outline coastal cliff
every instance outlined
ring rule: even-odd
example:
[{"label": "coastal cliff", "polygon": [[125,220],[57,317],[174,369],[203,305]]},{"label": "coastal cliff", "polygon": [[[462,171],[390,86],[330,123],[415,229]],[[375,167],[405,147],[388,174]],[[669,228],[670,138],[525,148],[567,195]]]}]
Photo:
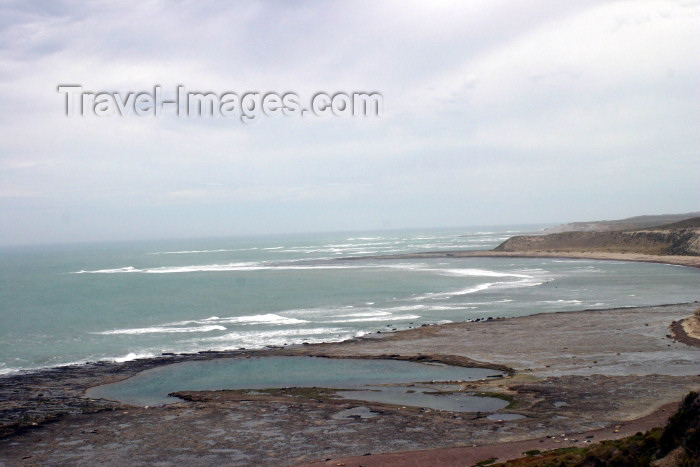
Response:
[{"label": "coastal cliff", "polygon": [[631,217],[623,219],[581,222],[575,222],[564,224],[542,230],[546,234],[559,233],[577,231],[599,232],[608,231],[634,230],[649,229],[690,219],[700,217],[700,212],[690,212],[692,213],[678,214],[648,215]]},{"label": "coastal cliff", "polygon": [[700,216],[671,224],[645,229],[609,231],[576,231],[539,235],[513,237],[500,244],[494,251],[509,252],[565,252],[574,251],[620,253],[632,253],[662,255],[700,256]]}]

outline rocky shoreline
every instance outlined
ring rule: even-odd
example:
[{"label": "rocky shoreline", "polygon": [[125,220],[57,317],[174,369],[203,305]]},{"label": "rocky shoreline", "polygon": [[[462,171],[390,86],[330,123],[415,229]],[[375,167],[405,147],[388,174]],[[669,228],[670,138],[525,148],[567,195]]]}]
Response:
[{"label": "rocky shoreline", "polygon": [[[689,390],[700,388],[700,350],[673,338],[668,328],[673,323],[692,315],[698,303],[665,306],[553,313],[487,321],[430,326],[338,343],[305,345],[259,351],[206,352],[184,355],[170,355],[122,363],[92,363],[0,377],[0,417],[3,437],[0,441],[0,465],[21,465],[25,463],[86,464],[99,459],[116,466],[127,456],[133,464],[148,465],[151,452],[173,463],[247,465],[280,465],[373,453],[467,446],[524,440],[559,433],[578,433],[605,428],[648,415],[664,404],[674,402]],[[123,379],[147,369],[172,363],[255,355],[306,355],[336,357],[390,358],[438,361],[451,364],[510,369],[508,377],[463,384],[463,391],[505,396],[513,401],[508,411],[526,416],[522,420],[499,422],[477,414],[463,414],[303,396],[265,398],[214,398],[209,392],[199,392],[189,400],[170,406],[143,409],[114,402],[84,398],[86,388]],[[333,417],[354,407],[364,407],[373,417],[341,419]]]}]

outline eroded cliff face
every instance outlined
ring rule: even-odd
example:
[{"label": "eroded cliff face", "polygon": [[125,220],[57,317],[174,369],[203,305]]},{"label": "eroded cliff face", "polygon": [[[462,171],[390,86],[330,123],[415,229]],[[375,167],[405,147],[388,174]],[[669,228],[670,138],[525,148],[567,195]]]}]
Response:
[{"label": "eroded cliff face", "polygon": [[555,252],[578,251],[631,253],[662,255],[683,255],[700,256],[700,228],[691,225],[691,227],[682,227],[666,226],[641,230],[597,232],[567,232],[536,236],[519,236],[511,238],[496,247],[495,251],[513,252],[524,251],[546,251]]}]

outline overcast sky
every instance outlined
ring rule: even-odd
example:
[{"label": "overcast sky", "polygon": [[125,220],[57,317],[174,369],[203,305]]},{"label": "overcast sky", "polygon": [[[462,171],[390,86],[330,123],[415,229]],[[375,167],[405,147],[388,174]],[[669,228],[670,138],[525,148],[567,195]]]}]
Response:
[{"label": "overcast sky", "polygon": [[[606,219],[645,214],[700,211],[700,1],[384,1],[272,1],[228,2],[202,1],[0,1],[0,244],[394,228],[484,225]],[[380,92],[385,99],[381,118],[269,117],[247,126],[234,118],[179,118],[172,112],[159,116],[65,117],[65,96],[56,92],[59,84],[78,84],[91,91],[140,92],[159,85],[172,94],[179,83],[189,90],[221,92],[295,92],[303,101],[317,92]]]}]

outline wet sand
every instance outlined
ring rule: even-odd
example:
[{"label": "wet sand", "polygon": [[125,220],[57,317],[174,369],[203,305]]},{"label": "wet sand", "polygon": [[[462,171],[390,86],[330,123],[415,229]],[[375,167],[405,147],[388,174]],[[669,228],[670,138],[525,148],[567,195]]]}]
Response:
[{"label": "wet sand", "polygon": [[[0,465],[92,465],[99,463],[106,465],[292,465],[359,456],[366,460],[380,454],[443,448],[446,456],[472,459],[472,450],[453,450],[479,445],[475,455],[493,453],[494,444],[528,441],[524,444],[509,444],[506,452],[517,453],[521,446],[576,445],[622,433],[616,426],[644,429],[652,422],[633,422],[671,403],[677,403],[686,392],[700,388],[700,349],[672,338],[669,325],[693,315],[698,303],[664,306],[546,314],[491,321],[438,325],[333,344],[308,345],[262,352],[205,353],[115,364],[92,364],[0,379],[0,416],[6,424],[18,414],[33,414],[27,428],[0,440]],[[500,394],[511,399],[514,405],[501,411],[526,415],[525,419],[503,422],[489,420],[482,414],[466,414],[325,398],[310,393],[290,396],[242,397],[223,392],[200,392],[189,395],[191,400],[164,407],[140,408],[108,401],[86,399],[81,393],[90,386],[123,379],[142,370],[170,362],[265,354],[379,358],[383,357],[433,361],[513,369],[508,377],[462,384],[463,391]],[[416,454],[416,463],[402,465],[435,465],[438,454],[432,453],[424,464]],[[339,416],[356,407],[370,418]],[[663,424],[667,412],[657,412],[653,424]]]}]

